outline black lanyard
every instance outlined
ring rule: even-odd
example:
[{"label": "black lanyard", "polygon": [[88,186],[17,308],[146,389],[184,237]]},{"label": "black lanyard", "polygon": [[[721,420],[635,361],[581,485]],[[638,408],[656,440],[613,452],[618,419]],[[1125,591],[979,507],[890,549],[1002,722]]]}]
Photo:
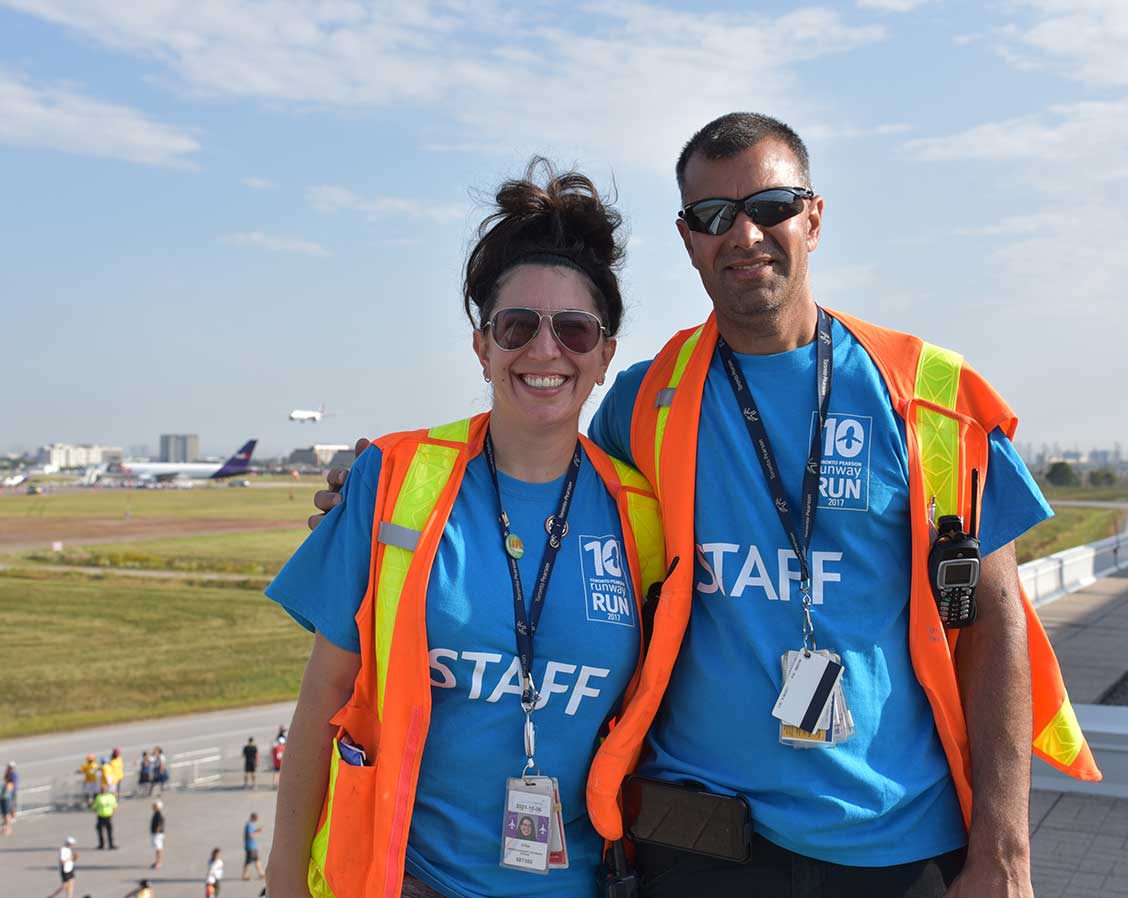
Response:
[{"label": "black lanyard", "polygon": [[717,348],[771,493],[776,510],[800,566],[801,582],[805,603],[810,589],[811,580],[807,554],[816,517],[825,426],[831,393],[833,369],[833,341],[829,316],[819,306],[816,334],[816,360],[818,424],[813,434],[804,475],[798,528],[782,483],[781,476],[765,425],[733,352],[722,336],[718,338]]},{"label": "black lanyard", "polygon": [[546,522],[547,537],[532,599],[530,611],[526,613],[525,600],[516,557],[509,551],[510,537],[510,523],[504,508],[499,485],[492,437],[487,429],[484,445],[484,452],[498,499],[502,541],[510,572],[513,592],[516,645],[522,669],[522,703],[527,711],[531,710],[538,698],[532,682],[532,670],[534,658],[534,639],[543,608],[551,575],[562,540],[567,531],[567,517],[574,494],[582,457],[581,443],[577,441],[562,491],[557,511]]}]

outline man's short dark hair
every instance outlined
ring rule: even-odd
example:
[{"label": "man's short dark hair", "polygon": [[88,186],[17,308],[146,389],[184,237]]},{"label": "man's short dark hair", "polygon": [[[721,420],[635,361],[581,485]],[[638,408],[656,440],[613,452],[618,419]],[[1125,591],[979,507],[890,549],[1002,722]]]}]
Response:
[{"label": "man's short dark hair", "polygon": [[708,161],[731,158],[767,139],[774,139],[783,143],[792,151],[798,162],[803,183],[791,186],[810,187],[810,172],[808,152],[803,142],[796,132],[783,122],[764,114],[745,112],[733,112],[720,117],[706,124],[687,142],[677,161],[676,172],[679,190],[685,191],[685,172],[689,160],[695,153],[701,153]]}]

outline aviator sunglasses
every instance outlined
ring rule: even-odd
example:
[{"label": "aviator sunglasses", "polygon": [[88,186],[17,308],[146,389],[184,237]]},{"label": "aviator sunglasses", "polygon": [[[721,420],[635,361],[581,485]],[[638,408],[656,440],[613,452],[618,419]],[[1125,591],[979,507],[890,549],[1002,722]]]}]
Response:
[{"label": "aviator sunglasses", "polygon": [[689,203],[679,210],[678,215],[692,231],[716,236],[726,233],[732,226],[739,212],[743,211],[757,226],[772,227],[802,212],[804,199],[813,199],[816,195],[812,190],[799,187],[778,187],[760,191],[739,200],[720,198],[708,198]]},{"label": "aviator sunglasses", "polygon": [[586,354],[595,349],[601,338],[607,334],[607,329],[596,315],[582,310],[561,310],[553,312],[544,312],[530,308],[515,307],[497,310],[481,330],[491,329],[495,343],[501,349],[507,351],[519,350],[534,340],[539,331],[542,320],[549,319],[555,340],[565,349],[575,354]]}]

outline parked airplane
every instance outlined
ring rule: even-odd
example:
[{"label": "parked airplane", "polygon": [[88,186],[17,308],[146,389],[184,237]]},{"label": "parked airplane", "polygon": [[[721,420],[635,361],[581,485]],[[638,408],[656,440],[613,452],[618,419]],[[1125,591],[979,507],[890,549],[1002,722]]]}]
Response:
[{"label": "parked airplane", "polygon": [[289,414],[289,420],[301,422],[318,422],[327,414],[323,403],[319,410],[294,409]]},{"label": "parked airplane", "polygon": [[20,485],[28,479],[27,475],[21,473],[17,473],[5,478],[0,482],[0,486],[9,487],[14,487]]},{"label": "parked airplane", "polygon": [[144,480],[168,481],[175,479],[223,479],[248,474],[250,461],[258,440],[252,439],[245,443],[241,449],[222,464],[212,463],[188,463],[154,462],[137,463],[123,462],[121,466],[122,473]]}]

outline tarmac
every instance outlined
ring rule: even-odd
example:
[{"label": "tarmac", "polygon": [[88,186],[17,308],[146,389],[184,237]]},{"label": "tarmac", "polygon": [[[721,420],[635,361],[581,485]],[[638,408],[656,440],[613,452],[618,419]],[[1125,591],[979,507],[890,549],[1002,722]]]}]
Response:
[{"label": "tarmac", "polygon": [[[174,786],[163,797],[167,827],[165,861],[160,870],[149,870],[153,856],[148,833],[151,799],[136,794],[136,775],[128,775],[124,798],[113,820],[119,851],[97,851],[93,812],[81,809],[18,816],[13,835],[0,838],[0,898],[44,898],[58,886],[57,851],[67,834],[77,837],[79,855],[75,897],[121,898],[143,877],[152,879],[155,898],[202,896],[209,851],[220,846],[226,866],[222,898],[256,898],[263,883],[242,881],[242,826],[254,810],[265,830],[259,840],[262,860],[269,856],[275,794],[271,786],[268,751],[280,724],[289,725],[292,703],[262,707],[142,722],[0,743],[0,762],[16,759],[24,791],[51,782],[59,792],[79,782],[72,774],[88,752],[105,753],[117,746],[131,765],[143,750],[159,743],[174,762]],[[1128,898],[1128,799],[1035,790],[1031,793],[1031,836],[1035,892],[1038,898]],[[1128,658],[1128,575],[1128,571],[1101,580],[1038,610],[1053,642],[1074,704],[1093,703],[1126,672]],[[249,735],[261,746],[257,788],[244,790],[241,749]]]}]

